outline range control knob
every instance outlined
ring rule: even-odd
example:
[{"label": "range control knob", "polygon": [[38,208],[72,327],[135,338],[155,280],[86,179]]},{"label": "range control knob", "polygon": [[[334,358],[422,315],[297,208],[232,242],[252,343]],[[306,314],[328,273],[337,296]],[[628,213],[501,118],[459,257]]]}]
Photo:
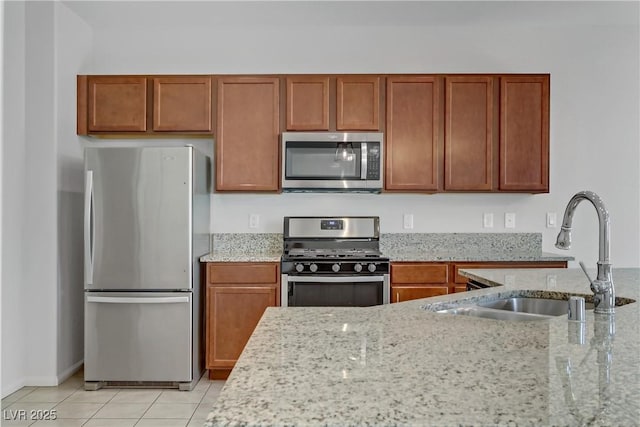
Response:
[{"label": "range control knob", "polygon": [[374,272],[376,269],[376,265],[372,263],[370,263],[367,268],[369,272]]},{"label": "range control knob", "polygon": [[332,270],[333,272],[337,272],[340,271],[340,265],[336,263],[332,265]]},{"label": "range control knob", "polygon": [[304,265],[302,264],[296,264],[295,269],[298,272],[302,272],[304,269]]},{"label": "range control knob", "polygon": [[357,262],[354,266],[354,271],[359,273],[360,271],[361,273],[363,266],[362,268],[362,264],[358,263]]},{"label": "range control knob", "polygon": [[318,269],[318,266],[314,263],[312,263],[309,267],[310,271],[315,273]]}]

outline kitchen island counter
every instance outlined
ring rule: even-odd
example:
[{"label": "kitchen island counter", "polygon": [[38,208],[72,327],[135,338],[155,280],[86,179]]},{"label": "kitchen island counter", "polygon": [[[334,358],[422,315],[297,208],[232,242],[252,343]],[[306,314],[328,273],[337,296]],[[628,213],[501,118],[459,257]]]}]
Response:
[{"label": "kitchen island counter", "polygon": [[[602,336],[602,319],[589,312],[582,337],[576,337],[576,326],[563,316],[543,321],[512,322],[436,313],[434,309],[501,292],[514,292],[522,290],[590,295],[588,283],[579,269],[471,270],[466,274],[489,285],[501,287],[368,308],[268,308],[248,343],[207,420],[206,426],[361,425],[577,425],[590,422],[607,425],[637,425],[640,415],[640,307],[638,302],[616,308],[614,336]],[[640,300],[640,269],[615,269],[613,275],[617,296]]]}]

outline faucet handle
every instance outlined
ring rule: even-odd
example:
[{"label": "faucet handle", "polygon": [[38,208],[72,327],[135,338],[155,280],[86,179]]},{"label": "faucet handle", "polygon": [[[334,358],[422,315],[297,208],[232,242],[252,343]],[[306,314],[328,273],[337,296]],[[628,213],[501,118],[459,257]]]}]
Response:
[{"label": "faucet handle", "polygon": [[579,264],[582,270],[586,276],[590,283],[593,283],[593,278],[592,280],[586,268],[584,263],[581,261],[580,260]]}]

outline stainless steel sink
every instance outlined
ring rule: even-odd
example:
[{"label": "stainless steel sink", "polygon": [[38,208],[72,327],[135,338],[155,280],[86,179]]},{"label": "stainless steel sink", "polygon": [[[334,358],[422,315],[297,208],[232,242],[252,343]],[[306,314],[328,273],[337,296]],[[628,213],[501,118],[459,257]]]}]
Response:
[{"label": "stainless steel sink", "polygon": [[525,321],[547,320],[552,316],[526,313],[495,309],[477,306],[464,306],[460,307],[436,311],[439,313],[444,313],[477,317],[488,318],[498,320]]},{"label": "stainless steel sink", "polygon": [[[568,309],[568,301],[564,300],[526,297],[514,297],[485,302],[477,305],[483,307],[509,311],[519,313],[525,313],[549,316],[556,316],[567,315]],[[593,309],[593,304],[587,303],[585,306],[586,310]]]},{"label": "stainless steel sink", "polygon": [[[558,316],[566,316],[568,312],[568,301],[564,300],[519,296],[521,297],[513,297],[501,298],[469,305],[462,306],[438,311],[438,313],[445,313],[502,320],[521,321],[533,321],[546,320]],[[585,305],[586,309],[593,309],[593,304],[589,303]]]}]

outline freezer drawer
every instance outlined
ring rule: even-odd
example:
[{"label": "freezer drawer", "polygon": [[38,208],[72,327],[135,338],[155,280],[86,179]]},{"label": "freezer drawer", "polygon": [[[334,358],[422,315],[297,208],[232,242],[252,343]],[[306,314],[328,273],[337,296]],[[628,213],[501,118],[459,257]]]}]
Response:
[{"label": "freezer drawer", "polygon": [[192,381],[192,292],[143,293],[139,292],[85,292],[85,381],[116,382],[128,382],[132,381],[147,382],[183,382]]}]

